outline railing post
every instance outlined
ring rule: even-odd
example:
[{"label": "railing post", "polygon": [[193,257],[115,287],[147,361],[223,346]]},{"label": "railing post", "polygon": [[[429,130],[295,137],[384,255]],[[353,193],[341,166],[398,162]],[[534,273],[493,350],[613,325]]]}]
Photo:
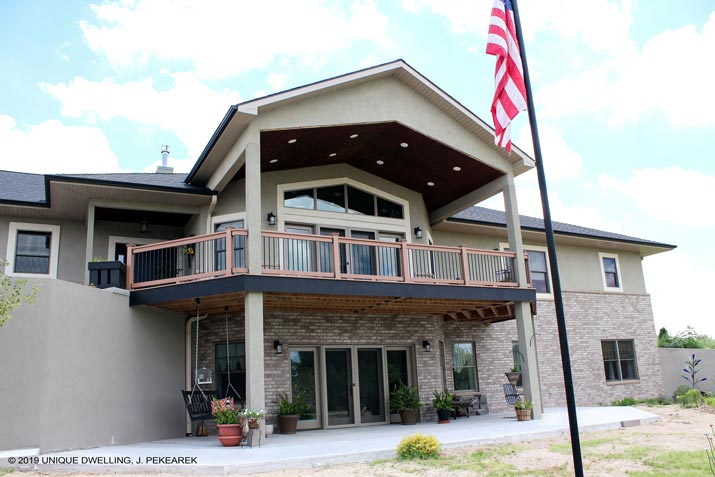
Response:
[{"label": "railing post", "polygon": [[[527,283],[531,288],[531,281],[530,270],[528,253],[525,252],[524,255],[525,264],[526,276]],[[514,260],[518,259],[515,255]]]},{"label": "railing post", "polygon": [[401,255],[402,259],[401,267],[402,277],[403,281],[407,282],[409,277],[409,264],[408,266],[409,258],[409,251],[407,245],[408,244],[406,240],[402,238],[401,243]]},{"label": "railing post", "polygon": [[234,257],[233,238],[232,233],[233,227],[227,227],[225,234],[225,238],[226,242],[225,245],[226,251],[225,256],[226,262],[225,267],[226,275],[228,276],[232,275],[232,271],[234,262]]},{"label": "railing post", "polygon": [[341,269],[339,239],[339,234],[335,233],[332,233],[332,245],[333,267],[334,277],[339,280],[341,273]]},{"label": "railing post", "polygon": [[132,290],[134,283],[134,274],[133,270],[134,266],[133,261],[134,263],[133,256],[134,252],[133,249],[135,245],[131,244],[127,244],[126,267],[126,285],[128,290]]},{"label": "railing post", "polygon": [[462,276],[464,284],[468,286],[470,279],[470,275],[468,257],[467,247],[464,245],[460,245],[462,270]]}]

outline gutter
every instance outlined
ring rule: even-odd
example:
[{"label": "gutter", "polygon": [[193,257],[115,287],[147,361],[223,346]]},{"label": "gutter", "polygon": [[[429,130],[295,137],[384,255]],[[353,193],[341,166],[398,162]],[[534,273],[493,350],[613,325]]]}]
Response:
[{"label": "gutter", "polygon": [[238,110],[238,105],[232,105],[229,109],[221,122],[196,162],[184,181],[185,183],[189,184],[194,178],[217,142]]}]

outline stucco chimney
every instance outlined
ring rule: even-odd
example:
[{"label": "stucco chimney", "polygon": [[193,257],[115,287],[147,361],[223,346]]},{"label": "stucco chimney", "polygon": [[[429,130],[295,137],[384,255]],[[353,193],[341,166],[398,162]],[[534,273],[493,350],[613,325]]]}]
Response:
[{"label": "stucco chimney", "polygon": [[157,167],[156,173],[164,173],[169,174],[173,173],[173,167],[169,167],[168,165],[169,145],[161,145],[162,164]]}]

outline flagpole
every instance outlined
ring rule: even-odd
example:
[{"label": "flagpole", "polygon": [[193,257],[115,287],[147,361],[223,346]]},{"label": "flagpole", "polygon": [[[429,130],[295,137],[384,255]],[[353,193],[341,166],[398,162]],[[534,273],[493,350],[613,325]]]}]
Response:
[{"label": "flagpole", "polygon": [[522,64],[526,93],[527,105],[540,192],[552,282],[564,380],[575,474],[578,477],[583,477],[583,468],[576,410],[574,388],[568,343],[562,292],[558,268],[554,236],[544,169],[531,86],[517,4],[517,0],[511,0],[513,9],[515,26]]}]

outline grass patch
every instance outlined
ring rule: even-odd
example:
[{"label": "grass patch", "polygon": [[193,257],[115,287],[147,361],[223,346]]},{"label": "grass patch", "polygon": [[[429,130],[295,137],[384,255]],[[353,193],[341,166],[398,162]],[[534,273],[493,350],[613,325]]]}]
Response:
[{"label": "grass patch", "polygon": [[611,404],[613,406],[632,406],[636,405],[659,406],[674,404],[676,402],[673,398],[662,396],[658,397],[654,397],[642,399],[637,399],[630,397],[626,397],[620,400],[613,401]]},{"label": "grass patch", "polygon": [[711,474],[706,453],[703,451],[668,451],[664,452],[660,452],[643,460],[643,463],[652,469],[645,471],[629,472],[628,475],[635,477],[690,477],[700,475],[705,476]]},{"label": "grass patch", "polygon": [[601,456],[600,458],[606,460],[624,460],[641,462],[642,461],[658,451],[654,448],[641,446],[625,446],[622,452],[615,452]]},{"label": "grass patch", "polygon": [[0,468],[0,476],[5,475],[12,473],[13,473],[18,469],[12,468]]}]

